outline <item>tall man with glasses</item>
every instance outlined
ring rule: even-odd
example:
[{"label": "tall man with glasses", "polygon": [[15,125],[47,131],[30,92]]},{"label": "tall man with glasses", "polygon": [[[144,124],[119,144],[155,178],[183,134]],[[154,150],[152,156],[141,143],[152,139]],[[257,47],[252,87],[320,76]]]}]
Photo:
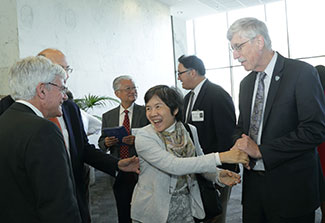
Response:
[{"label": "tall man with glasses", "polygon": [[[102,119],[102,128],[124,126],[130,135],[124,137],[120,143],[114,135],[109,137],[102,134],[98,142],[101,149],[105,152],[109,150],[112,155],[117,158],[121,158],[130,157],[136,155],[134,144],[135,137],[132,133],[132,128],[139,128],[149,124],[145,114],[145,106],[140,106],[134,103],[137,97],[137,89],[131,77],[126,75],[123,75],[116,78],[113,82],[113,88],[117,97],[121,100],[121,104],[117,107],[103,114]],[[133,190],[138,178],[136,174],[119,172],[113,185],[113,189],[116,202],[118,215],[118,223],[125,223],[132,222],[130,215],[130,206]],[[123,145],[120,144],[123,142]]]},{"label": "tall man with glasses", "polygon": [[240,82],[239,107],[240,113],[236,133],[237,140],[236,147],[248,153],[251,158],[255,159],[248,169],[244,169],[242,202],[243,206],[243,223],[314,223],[315,211],[320,206],[320,194],[325,192],[324,180],[316,148],[325,138],[325,100],[324,95],[317,72],[313,66],[303,62],[286,58],[271,49],[271,42],[266,25],[262,22],[254,18],[244,18],[236,21],[228,28],[227,36],[233,51],[233,57],[238,60],[247,71],[252,71]]},{"label": "tall man with glasses", "polygon": [[[193,124],[197,129],[200,143],[205,154],[216,152],[223,152],[229,150],[233,144],[233,135],[236,122],[235,110],[231,96],[220,86],[212,83],[205,77],[205,67],[201,59],[193,55],[191,56],[183,56],[178,59],[178,78],[182,83],[182,87],[187,90],[191,90],[185,97],[184,109],[185,113],[184,121],[187,123]],[[207,221],[212,223],[225,223],[227,209],[227,205],[231,192],[231,188],[227,186],[223,188],[219,188],[223,211],[220,215]],[[238,165],[230,164],[225,164],[220,167],[222,168],[237,171]]]},{"label": "tall man with glasses", "polygon": [[[74,179],[76,183],[76,194],[82,220],[83,223],[87,223],[91,221],[90,216],[87,196],[86,198],[88,186],[85,181],[85,163],[114,177],[116,176],[116,171],[119,169],[123,171],[127,171],[138,172],[138,159],[134,157],[121,160],[120,161],[112,156],[106,154],[95,148],[95,146],[89,143],[84,128],[79,107],[71,100],[67,100],[62,104],[63,118],[59,121],[61,125],[64,138],[65,138],[66,145],[69,149],[70,153],[70,157],[73,167]],[[49,58],[52,62],[60,65],[66,72],[68,78],[72,71],[72,69],[68,64],[65,55],[60,51],[56,49],[46,49],[38,54]]]}]

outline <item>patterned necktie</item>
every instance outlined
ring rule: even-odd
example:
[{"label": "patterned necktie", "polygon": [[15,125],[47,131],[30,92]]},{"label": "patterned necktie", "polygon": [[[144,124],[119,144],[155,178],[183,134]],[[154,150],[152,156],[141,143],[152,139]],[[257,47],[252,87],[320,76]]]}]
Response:
[{"label": "patterned necktie", "polygon": [[[123,125],[127,131],[128,133],[129,135],[130,133],[130,122],[128,114],[129,111],[128,110],[124,110],[125,115],[124,118]],[[129,157],[129,153],[128,150],[129,146],[127,145],[121,145],[120,148],[120,158],[125,158]]]},{"label": "patterned necktie", "polygon": [[257,144],[257,141],[258,135],[262,120],[263,107],[264,103],[264,79],[266,75],[266,73],[265,72],[261,72],[259,77],[258,86],[255,98],[255,101],[253,109],[253,113],[251,114],[251,118],[249,131],[249,135]]},{"label": "patterned necktie", "polygon": [[188,123],[190,119],[191,115],[193,100],[194,96],[194,92],[193,89],[190,93],[189,104],[189,106],[187,110],[186,115],[185,123]]}]

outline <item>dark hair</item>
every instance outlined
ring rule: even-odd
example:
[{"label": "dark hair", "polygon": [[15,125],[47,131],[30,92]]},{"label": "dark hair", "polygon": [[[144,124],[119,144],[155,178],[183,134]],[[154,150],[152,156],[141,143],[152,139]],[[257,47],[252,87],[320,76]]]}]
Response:
[{"label": "dark hair", "polygon": [[192,55],[188,56],[182,55],[182,56],[178,58],[178,62],[182,64],[185,68],[189,69],[193,69],[197,71],[199,75],[204,76],[206,72],[204,64],[202,60],[197,57],[198,56]]},{"label": "dark hair", "polygon": [[183,98],[181,94],[176,88],[165,86],[167,85],[158,85],[149,89],[146,93],[144,98],[146,105],[150,99],[155,95],[159,97],[169,108],[171,112],[172,116],[176,109],[178,109],[178,112],[175,117],[176,121],[182,121],[183,119]]},{"label": "dark hair", "polygon": [[325,90],[325,66],[321,65],[318,65],[315,67],[317,70],[320,78],[321,84],[324,90]]}]

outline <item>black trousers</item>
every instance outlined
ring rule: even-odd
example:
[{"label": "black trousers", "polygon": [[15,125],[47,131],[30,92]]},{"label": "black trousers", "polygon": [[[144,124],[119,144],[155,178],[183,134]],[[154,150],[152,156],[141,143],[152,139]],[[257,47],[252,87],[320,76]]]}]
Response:
[{"label": "black trousers", "polygon": [[315,223],[315,211],[302,216],[291,218],[285,218],[280,216],[278,208],[273,206],[269,201],[271,196],[267,191],[262,189],[267,187],[266,179],[264,172],[258,171],[249,171],[249,173],[244,180],[246,180],[245,185],[243,200],[243,223]]},{"label": "black trousers", "polygon": [[130,214],[130,211],[131,205],[130,205],[134,188],[137,182],[137,175],[134,173],[119,172],[118,176],[116,178],[115,182],[113,186],[113,190],[116,202],[118,217],[118,222],[121,223],[130,223],[132,222]]}]

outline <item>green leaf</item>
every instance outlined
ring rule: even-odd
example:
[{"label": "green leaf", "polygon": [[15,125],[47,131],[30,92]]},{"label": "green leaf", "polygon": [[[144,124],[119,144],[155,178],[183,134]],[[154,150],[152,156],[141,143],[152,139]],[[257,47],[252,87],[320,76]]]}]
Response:
[{"label": "green leaf", "polygon": [[97,106],[105,106],[107,101],[111,103],[114,102],[119,103],[119,101],[117,99],[110,97],[101,96],[93,95],[89,93],[89,94],[84,96],[84,98],[78,99],[74,99],[74,102],[82,109],[86,111],[90,109],[92,109]]}]

